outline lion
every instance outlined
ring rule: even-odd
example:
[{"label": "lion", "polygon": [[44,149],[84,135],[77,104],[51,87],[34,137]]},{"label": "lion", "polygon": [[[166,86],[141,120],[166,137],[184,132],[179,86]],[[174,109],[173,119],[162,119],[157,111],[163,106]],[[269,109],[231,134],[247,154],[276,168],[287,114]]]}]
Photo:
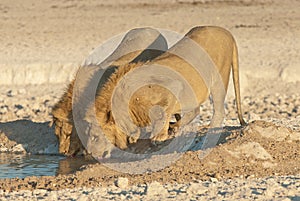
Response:
[{"label": "lion", "polygon": [[[193,28],[178,42],[163,54],[148,62],[131,63],[120,66],[110,77],[96,96],[94,105],[96,112],[97,122],[104,131],[105,136],[115,145],[119,144],[118,148],[122,149],[126,149],[129,143],[135,143],[140,136],[140,131],[130,126],[125,115],[125,119],[118,119],[119,123],[117,126],[116,121],[118,116],[123,114],[114,114],[112,106],[112,97],[115,90],[121,79],[128,75],[135,70],[143,69],[143,67],[150,68],[149,66],[153,66],[153,71],[159,72],[158,66],[167,66],[170,70],[175,72],[185,79],[194,92],[197,103],[197,108],[188,108],[190,112],[187,113],[186,117],[193,117],[199,113],[199,106],[212,95],[214,109],[210,127],[217,127],[221,125],[225,116],[224,103],[228,85],[231,69],[232,71],[233,79],[238,116],[241,126],[247,125],[242,116],[239,77],[238,54],[237,46],[235,40],[230,32],[223,28],[214,26],[198,26]],[[136,127],[144,127],[150,124],[153,119],[158,123],[164,122],[162,128],[155,136],[151,136],[152,142],[160,142],[169,138],[170,134],[169,130],[175,127],[170,124],[172,115],[177,119],[175,126],[180,126],[184,119],[181,115],[181,110],[184,110],[178,101],[175,94],[171,93],[168,89],[158,84],[153,84],[149,84],[140,88],[131,96],[129,103],[129,115]],[[216,68],[209,66],[199,74],[193,65],[193,61],[188,61],[183,57],[195,56],[194,66],[200,63],[203,58],[203,53],[207,54]],[[165,118],[154,117],[162,111],[165,113]],[[196,51],[192,47],[196,44],[198,47],[204,51]],[[152,111],[155,106],[159,106],[158,112]],[[151,81],[155,80],[160,74],[154,75]],[[192,118],[186,118],[185,121],[189,122]],[[119,140],[121,143],[115,142]],[[176,79],[174,83],[176,86]]]},{"label": "lion", "polygon": [[[101,88],[108,78],[118,67],[127,63],[145,62],[154,58],[161,54],[163,52],[167,50],[167,43],[164,37],[155,29],[147,27],[145,28],[138,28],[130,30],[124,37],[121,42],[111,55],[107,57],[104,61],[99,64],[97,60],[97,55],[92,55],[89,60],[85,61],[84,65],[91,69],[93,68],[105,71],[103,76],[99,83],[98,88]],[[52,112],[53,119],[50,125],[55,124],[55,133],[59,142],[59,153],[67,155],[72,155],[77,154],[80,150],[84,150],[81,143],[74,126],[72,110],[72,105],[74,104],[73,95],[73,89],[75,82],[76,77],[71,82],[57,104],[53,107]],[[76,81],[78,83],[82,82],[81,85],[89,85],[85,81]]]}]

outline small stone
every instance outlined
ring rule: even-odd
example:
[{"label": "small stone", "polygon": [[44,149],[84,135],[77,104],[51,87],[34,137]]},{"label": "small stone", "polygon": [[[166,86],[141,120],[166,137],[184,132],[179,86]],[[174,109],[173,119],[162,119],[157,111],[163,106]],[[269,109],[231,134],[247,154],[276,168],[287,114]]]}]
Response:
[{"label": "small stone", "polygon": [[35,195],[39,195],[43,196],[47,195],[48,191],[44,189],[37,189],[33,191],[32,194]]},{"label": "small stone", "polygon": [[9,90],[6,95],[9,97],[12,97],[16,95],[16,94],[13,90]]},{"label": "small stone", "polygon": [[211,180],[210,181],[215,183],[218,182],[218,179],[213,177],[209,179]]},{"label": "small stone", "polygon": [[22,89],[18,89],[18,94],[26,94],[26,92],[27,92],[25,88],[20,88]]},{"label": "small stone", "polygon": [[57,192],[54,191],[50,192],[50,193],[47,198],[49,200],[58,200]]},{"label": "small stone", "polygon": [[33,103],[33,105],[31,106],[33,110],[39,110],[41,106],[39,102],[35,102],[37,103]]},{"label": "small stone", "polygon": [[277,163],[273,163],[268,161],[266,161],[262,163],[262,166],[265,168],[271,168],[277,166]]},{"label": "small stone", "polygon": [[291,182],[287,180],[285,180],[282,184],[285,186],[287,186],[291,184]]},{"label": "small stone", "polygon": [[206,187],[199,183],[191,183],[189,187],[188,187],[186,191],[187,191],[188,194],[193,194],[193,195],[197,194],[198,195],[204,194],[209,190]]},{"label": "small stone", "polygon": [[164,188],[159,182],[155,181],[153,182],[149,184],[148,184],[147,188],[146,193],[148,196],[163,195],[164,195],[168,193],[167,189]]},{"label": "small stone", "polygon": [[81,194],[83,195],[81,195],[75,200],[80,201],[88,201],[89,200],[87,195]]},{"label": "small stone", "polygon": [[274,195],[275,191],[273,188],[267,188],[263,193],[264,196],[266,196],[266,198],[270,198]]},{"label": "small stone", "polygon": [[120,196],[119,194],[119,199],[122,200],[126,200],[127,196],[126,198],[126,195],[122,194]]},{"label": "small stone", "polygon": [[16,104],[15,107],[16,109],[20,110],[24,108],[22,105],[18,104]]},{"label": "small stone", "polygon": [[22,117],[24,113],[24,111],[22,110],[18,110],[14,113],[18,116],[16,117]]},{"label": "small stone", "polygon": [[27,152],[26,151],[23,146],[22,144],[19,144],[14,147],[13,148],[13,152],[23,153]]},{"label": "small stone", "polygon": [[2,105],[1,107],[0,105],[0,110],[3,114],[4,113],[8,112],[9,108],[8,110],[9,107],[6,105]]},{"label": "small stone", "polygon": [[0,147],[0,153],[3,152],[7,152],[8,150],[8,148],[6,147]]},{"label": "small stone", "polygon": [[118,177],[118,178],[115,183],[116,186],[120,188],[126,188],[127,187],[129,182],[128,178],[122,177]]}]

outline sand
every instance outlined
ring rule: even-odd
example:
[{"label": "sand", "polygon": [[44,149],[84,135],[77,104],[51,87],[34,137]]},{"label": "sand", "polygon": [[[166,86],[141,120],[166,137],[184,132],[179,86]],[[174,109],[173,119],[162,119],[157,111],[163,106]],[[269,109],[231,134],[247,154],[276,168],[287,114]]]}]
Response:
[{"label": "sand", "polygon": [[[300,58],[300,29],[299,25],[300,15],[298,11],[300,1],[295,0],[281,1],[264,0],[192,1],[185,0],[179,1],[172,0],[162,1],[108,1],[49,1],[38,2],[30,1],[0,1],[0,8],[0,122],[0,151],[28,153],[57,153],[57,142],[52,128],[48,127],[51,117],[51,109],[58,100],[80,64],[92,50],[111,37],[133,28],[149,26],[176,31],[183,34],[195,25],[216,25],[224,27],[231,31],[237,40],[239,50],[242,102],[245,119],[251,123],[245,128],[239,127],[235,110],[232,85],[230,86],[226,106],[225,133],[227,137],[203,159],[199,160],[200,150],[194,149],[183,154],[181,158],[171,165],[157,172],[134,175],[114,171],[99,164],[95,164],[82,167],[80,171],[69,175],[59,175],[55,177],[30,177],[23,179],[0,179],[0,200],[22,199],[55,199],[60,198],[64,200],[122,199],[126,200],[184,200],[189,199],[216,200],[256,199],[265,200],[300,200],[300,194],[300,159],[299,155],[300,145]],[[207,125],[211,116],[211,106],[208,101],[201,108],[200,124]]]}]

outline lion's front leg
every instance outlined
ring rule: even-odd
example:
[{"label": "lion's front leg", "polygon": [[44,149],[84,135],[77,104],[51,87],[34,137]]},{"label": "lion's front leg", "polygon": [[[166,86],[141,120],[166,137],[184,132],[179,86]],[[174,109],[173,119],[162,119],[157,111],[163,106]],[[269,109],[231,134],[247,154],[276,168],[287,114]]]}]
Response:
[{"label": "lion's front leg", "polygon": [[154,144],[165,141],[165,140],[169,139],[169,123],[167,122],[165,122],[164,126],[161,131],[157,134],[156,134],[152,137],[151,138],[151,142]]},{"label": "lion's front leg", "polygon": [[[171,118],[171,114],[167,112],[161,111],[159,112],[152,112],[151,122],[152,126],[151,141],[152,142],[155,144],[158,142],[162,142],[170,138],[169,131],[170,122]],[[163,110],[163,108],[161,108],[158,110]]]}]

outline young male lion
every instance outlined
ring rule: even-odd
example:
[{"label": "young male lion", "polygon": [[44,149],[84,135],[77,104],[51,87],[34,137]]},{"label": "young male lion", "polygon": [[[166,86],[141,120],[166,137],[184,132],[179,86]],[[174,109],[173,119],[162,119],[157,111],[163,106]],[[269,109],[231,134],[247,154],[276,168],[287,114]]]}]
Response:
[{"label": "young male lion", "polygon": [[[232,69],[233,79],[239,120],[242,126],[246,124],[242,116],[239,79],[238,55],[236,43],[231,33],[224,29],[219,27],[209,26],[203,27],[193,27],[185,36],[185,37],[163,54],[147,63],[133,63],[120,66],[110,77],[96,97],[94,104],[98,123],[105,131],[105,136],[132,136],[139,137],[140,132],[136,127],[143,127],[156,122],[151,122],[151,118],[152,109],[159,105],[156,115],[163,111],[165,118],[154,118],[162,120],[164,125],[159,133],[151,138],[154,141],[163,141],[169,137],[168,131],[170,126],[169,122],[172,115],[176,115],[179,127],[181,110],[188,110],[193,111],[186,115],[192,117],[199,113],[199,105],[208,99],[209,95],[212,95],[214,107],[214,113],[210,127],[217,127],[221,125],[225,116],[224,107],[224,103],[231,69]],[[145,74],[143,79],[149,79],[149,84],[138,88],[131,96],[129,102],[129,117],[119,118],[124,114],[113,111],[112,104],[112,97],[115,92],[117,86],[123,78],[132,74],[136,73],[144,68],[152,68],[148,71],[143,71],[151,74],[150,77]],[[159,77],[163,69],[159,66],[167,67],[168,72],[184,79],[192,90],[195,96],[196,103],[190,109],[188,105],[180,105],[180,101],[177,99],[176,94],[162,86],[154,80],[164,81]],[[124,89],[129,86],[130,79],[124,78],[128,81],[121,84]],[[175,79],[174,83],[165,83],[169,86],[178,84]],[[132,121],[136,128],[128,122]],[[124,145],[118,148],[127,148]],[[187,123],[192,118],[187,118]],[[125,97],[119,94],[121,99]],[[188,99],[193,97],[182,97]],[[203,66],[201,62],[206,62]],[[168,82],[173,82],[171,78]],[[162,123],[158,121],[155,123]]]},{"label": "young male lion", "polygon": [[[98,86],[101,90],[102,86],[110,76],[118,67],[118,66],[126,64],[130,62],[144,62],[152,59],[156,57],[166,50],[167,50],[167,43],[164,37],[156,30],[152,28],[138,28],[129,31],[125,36],[115,51],[100,64],[97,60],[97,55],[93,55],[90,58],[91,61],[85,61],[85,65],[90,65],[88,68],[92,69],[93,67],[100,70],[105,70],[104,75],[100,81]],[[74,84],[81,85],[88,85],[88,82],[83,82],[87,80],[76,80],[74,79],[68,86],[65,93],[62,96],[60,100],[54,107],[52,111],[53,118],[53,122],[55,126],[55,133],[59,142],[59,153],[70,155],[76,154],[80,151],[84,150],[75,129],[73,120],[72,107],[74,104],[73,96]],[[120,146],[119,140],[117,138],[116,142],[116,146]]]}]

